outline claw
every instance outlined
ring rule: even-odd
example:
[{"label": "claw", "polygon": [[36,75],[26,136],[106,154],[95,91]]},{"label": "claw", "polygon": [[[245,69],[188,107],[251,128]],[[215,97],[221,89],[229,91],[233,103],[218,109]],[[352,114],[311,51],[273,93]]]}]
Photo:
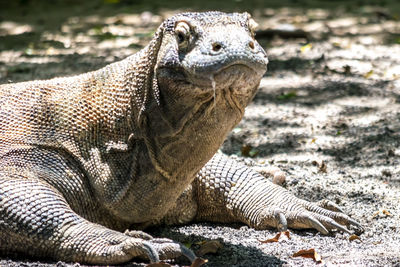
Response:
[{"label": "claw", "polygon": [[[360,229],[359,233],[364,231],[363,227],[357,222],[345,214],[343,212],[337,205],[332,202],[328,200],[322,200],[317,203],[303,202],[308,211],[319,216],[323,216],[337,222],[333,228],[336,228],[348,233],[352,233],[349,230],[344,228],[344,227],[339,224],[348,225],[353,225]],[[322,221],[327,221],[326,219],[322,219]]]},{"label": "claw", "polygon": [[344,213],[344,211],[336,204],[329,200],[324,199],[316,203],[319,207],[321,207],[325,209],[337,212]]},{"label": "claw", "polygon": [[183,257],[184,256],[189,259],[192,263],[196,260],[197,257],[196,256],[193,252],[194,251],[192,251],[183,245],[181,244],[180,246]]},{"label": "claw", "polygon": [[310,222],[313,228],[317,230],[322,234],[327,235],[329,234],[329,231],[318,221],[313,218],[308,218],[308,219]]},{"label": "claw", "polygon": [[349,217],[347,221],[347,226],[352,225],[356,227],[355,231],[354,229],[355,234],[359,235],[365,231],[364,227],[361,224],[354,220]]},{"label": "claw", "polygon": [[322,234],[326,235],[330,233],[329,232],[321,222],[320,222],[309,213],[308,212],[306,213],[302,213],[300,217],[304,219],[307,224],[313,228],[317,230]]},{"label": "claw", "polygon": [[146,241],[143,241],[143,245],[146,250],[147,250],[147,254],[151,263],[155,263],[160,261],[158,253],[153,246],[153,245]]},{"label": "claw", "polygon": [[364,229],[361,224],[354,220],[349,217],[347,220],[349,224],[355,226],[360,229],[364,230]]},{"label": "claw", "polygon": [[192,262],[197,258],[195,254],[189,249],[182,244],[178,242],[173,241],[169,239],[163,238],[156,238],[150,241],[153,247],[154,247],[158,250],[159,254],[162,259],[174,258],[178,256],[182,255],[189,259]]},{"label": "claw", "polygon": [[342,224],[348,225],[346,226],[352,225],[361,230],[362,233],[364,231],[364,229],[361,225],[361,224],[356,221],[352,219],[348,216],[345,214],[337,213],[333,216],[333,220],[334,219]]},{"label": "claw", "polygon": [[333,219],[322,216],[320,216],[319,220],[327,224],[333,229],[337,229],[343,232],[345,232],[349,234],[352,234],[352,232],[340,224],[333,220]]},{"label": "claw", "polygon": [[326,235],[330,233],[329,232],[322,223],[317,220],[313,215],[311,212],[305,211],[300,212],[296,211],[293,211],[286,214],[286,217],[289,223],[289,227],[293,228],[298,229],[312,228],[317,230],[322,234]]},{"label": "claw", "polygon": [[282,232],[287,230],[287,226],[288,227],[286,218],[283,212],[279,211],[281,212],[278,212],[276,217],[278,221],[277,226],[278,231]]}]

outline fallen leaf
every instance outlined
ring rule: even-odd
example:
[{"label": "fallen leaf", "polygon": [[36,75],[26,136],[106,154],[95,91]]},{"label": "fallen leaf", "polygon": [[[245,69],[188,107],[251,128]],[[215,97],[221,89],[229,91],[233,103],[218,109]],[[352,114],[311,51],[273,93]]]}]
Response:
[{"label": "fallen leaf", "polygon": [[259,242],[264,243],[268,243],[279,242],[279,240],[282,234],[283,234],[288,238],[286,239],[291,239],[290,237],[290,233],[288,230],[284,232],[281,232],[277,233],[274,237],[266,240],[259,240]]},{"label": "fallen leaf", "polygon": [[320,263],[322,262],[321,256],[312,248],[312,249],[305,250],[301,250],[297,252],[292,255],[294,257],[299,257],[310,258],[314,260],[315,262]]},{"label": "fallen leaf", "polygon": [[305,45],[300,48],[300,49],[302,53],[308,52],[310,49],[311,51],[312,45],[313,44],[309,43]]},{"label": "fallen leaf", "polygon": [[354,234],[349,237],[349,241],[360,240],[361,240],[360,237]]},{"label": "fallen leaf", "polygon": [[390,212],[385,209],[381,210],[383,211],[378,211],[374,213],[372,217],[373,219],[378,217],[382,217],[393,216]]},{"label": "fallen leaf", "polygon": [[364,74],[364,78],[368,79],[369,78],[373,75],[374,71],[372,70],[370,70],[370,71]]},{"label": "fallen leaf", "polygon": [[390,212],[384,209],[383,211],[382,209],[382,213],[387,216],[391,216],[389,217],[393,216]]},{"label": "fallen leaf", "polygon": [[287,236],[288,239],[291,239],[290,235],[290,231],[288,230],[284,232],[283,232],[285,236]]},{"label": "fallen leaf", "polygon": [[219,249],[223,247],[223,246],[220,241],[214,240],[210,240],[212,241],[207,241],[201,242],[200,247],[196,254],[200,256],[202,256],[209,253],[216,253]]},{"label": "fallen leaf", "polygon": [[281,232],[280,232],[276,234],[275,237],[265,240],[259,240],[259,242],[264,243],[269,243],[278,242],[281,235]]},{"label": "fallen leaf", "polygon": [[198,267],[203,265],[209,261],[207,259],[197,258],[192,262],[193,263],[189,266],[192,267]]},{"label": "fallen leaf", "polygon": [[278,100],[288,100],[297,96],[297,92],[295,91],[290,91],[290,92],[283,94],[282,94],[278,96],[277,97]]}]

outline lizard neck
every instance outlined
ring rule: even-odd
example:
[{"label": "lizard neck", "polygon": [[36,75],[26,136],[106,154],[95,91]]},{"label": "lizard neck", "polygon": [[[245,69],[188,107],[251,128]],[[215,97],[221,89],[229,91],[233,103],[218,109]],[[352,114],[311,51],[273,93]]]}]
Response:
[{"label": "lizard neck", "polygon": [[[132,223],[150,223],[160,220],[174,204],[180,195],[194,179],[195,175],[215,153],[223,142],[228,132],[240,119],[243,114],[243,109],[238,110],[225,101],[219,101],[226,96],[217,96],[218,105],[214,105],[212,94],[191,102],[187,101],[176,101],[176,95],[170,94],[166,97],[161,92],[160,103],[152,100],[143,114],[143,123],[140,130],[142,137],[136,140],[133,146],[132,156],[133,160],[130,165],[129,176],[113,181],[119,183],[118,188],[124,188],[112,197],[113,201],[108,203],[112,212],[118,217]],[[131,203],[143,203],[139,206]],[[161,85],[160,92],[164,91]]]},{"label": "lizard neck", "polygon": [[[160,98],[159,103],[153,102],[146,113],[146,143],[151,158],[156,169],[166,178],[172,182],[178,179],[187,179],[185,183],[190,183],[196,172],[214,155],[221,145],[232,128],[239,122],[243,115],[244,111],[244,106],[239,106],[237,102],[233,99],[227,88],[220,88],[216,94],[209,90],[205,90],[188,84],[175,84],[177,90],[167,89],[163,80],[159,78],[160,84]],[[171,86],[168,82],[166,86]]]}]

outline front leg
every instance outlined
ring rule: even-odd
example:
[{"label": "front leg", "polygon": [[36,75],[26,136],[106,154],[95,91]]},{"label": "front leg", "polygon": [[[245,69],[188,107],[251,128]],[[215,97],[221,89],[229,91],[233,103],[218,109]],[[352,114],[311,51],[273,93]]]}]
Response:
[{"label": "front leg", "polygon": [[313,203],[297,198],[284,188],[274,184],[257,172],[221,154],[216,154],[201,170],[197,175],[193,185],[194,196],[197,201],[197,211],[196,220],[203,221],[233,222],[237,221],[245,223],[257,229],[262,229],[274,227],[281,231],[291,228],[298,229],[313,228],[324,234],[328,234],[329,230],[336,229],[346,232],[350,232],[345,226],[353,225],[361,229],[361,225],[340,211],[336,205],[329,201],[324,201]]},{"label": "front leg", "polygon": [[75,262],[105,265],[129,262],[132,258],[137,257],[157,262],[161,259],[168,259],[178,257],[182,255],[188,257],[191,261],[195,260],[195,255],[189,250],[179,243],[166,239],[153,238],[142,232],[134,231],[122,233],[91,222],[83,218],[74,212],[64,198],[55,188],[35,177],[30,177],[19,174],[0,171],[0,255],[26,255],[70,262]]}]

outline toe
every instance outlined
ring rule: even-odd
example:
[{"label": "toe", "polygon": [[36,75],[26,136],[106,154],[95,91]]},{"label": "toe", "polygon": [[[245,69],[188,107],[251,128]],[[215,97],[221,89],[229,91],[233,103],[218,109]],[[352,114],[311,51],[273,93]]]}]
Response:
[{"label": "toe", "polygon": [[344,212],[338,205],[333,202],[329,200],[324,199],[316,203],[319,207],[332,211],[339,212],[343,213]]},{"label": "toe", "polygon": [[149,241],[158,253],[160,257],[161,260],[176,258],[183,255],[187,258],[192,262],[196,259],[196,255],[189,249],[187,248],[182,244],[178,242],[163,238],[157,238],[150,241]]},{"label": "toe", "polygon": [[297,229],[303,229],[310,228],[318,230],[321,233],[325,235],[329,234],[329,232],[323,224],[310,212],[306,211],[301,211],[303,212],[289,212],[286,216],[288,223],[289,227]]},{"label": "toe", "polygon": [[261,209],[259,213],[255,216],[254,220],[249,221],[245,221],[245,223],[247,223],[251,226],[256,229],[262,230],[268,228],[277,228],[279,232],[280,231],[286,231],[288,226],[285,214],[280,208],[264,208],[266,209]]},{"label": "toe", "polygon": [[127,230],[123,233],[126,235],[131,237],[138,238],[145,240],[150,240],[154,238],[150,235],[142,231],[131,230]]}]

